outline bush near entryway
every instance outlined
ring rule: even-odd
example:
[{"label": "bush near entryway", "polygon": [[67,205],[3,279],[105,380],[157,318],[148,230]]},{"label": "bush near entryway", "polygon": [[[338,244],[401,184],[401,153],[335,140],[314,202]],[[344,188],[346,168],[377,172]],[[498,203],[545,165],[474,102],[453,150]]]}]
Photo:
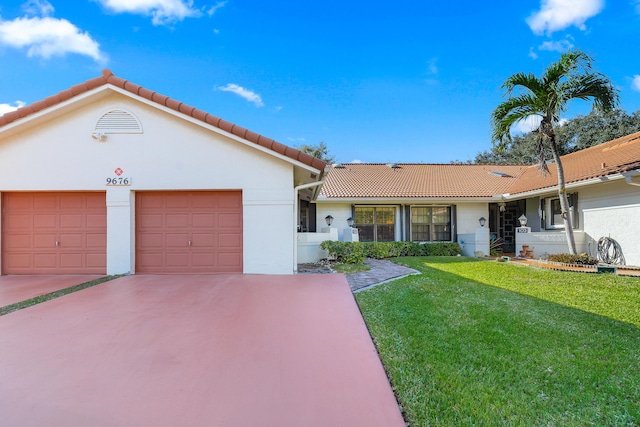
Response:
[{"label": "bush near entryway", "polygon": [[404,256],[455,256],[461,254],[461,250],[459,244],[454,242],[441,242],[427,243],[405,242],[350,242],[328,241],[321,242],[321,249],[328,251],[330,256],[339,262],[350,264],[362,263],[365,258],[370,258],[381,259]]}]

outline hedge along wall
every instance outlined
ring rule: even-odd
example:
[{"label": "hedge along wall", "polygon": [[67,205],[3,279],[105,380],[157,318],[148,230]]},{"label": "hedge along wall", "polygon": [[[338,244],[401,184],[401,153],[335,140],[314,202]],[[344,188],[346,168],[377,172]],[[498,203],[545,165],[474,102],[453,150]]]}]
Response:
[{"label": "hedge along wall", "polygon": [[380,259],[404,256],[455,256],[462,253],[459,243],[453,242],[419,243],[411,242],[355,242],[323,241],[320,246],[324,250],[328,251],[330,256],[340,262],[353,264],[362,263],[365,258],[371,258]]}]

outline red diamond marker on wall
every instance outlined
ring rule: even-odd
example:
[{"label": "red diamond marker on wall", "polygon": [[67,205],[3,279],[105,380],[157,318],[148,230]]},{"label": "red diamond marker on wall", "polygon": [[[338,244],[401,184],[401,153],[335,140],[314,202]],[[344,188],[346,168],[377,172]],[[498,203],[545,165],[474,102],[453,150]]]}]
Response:
[{"label": "red diamond marker on wall", "polygon": [[123,170],[120,168],[116,168],[115,171],[114,171],[117,176],[121,176],[123,174]]}]

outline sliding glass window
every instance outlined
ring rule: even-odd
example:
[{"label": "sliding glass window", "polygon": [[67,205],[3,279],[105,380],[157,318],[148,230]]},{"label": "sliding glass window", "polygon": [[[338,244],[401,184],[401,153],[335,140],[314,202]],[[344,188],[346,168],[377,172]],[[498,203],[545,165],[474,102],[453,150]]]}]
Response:
[{"label": "sliding glass window", "polygon": [[439,241],[451,241],[452,237],[451,232],[451,207],[447,206],[413,206],[411,209],[411,240],[416,242]]},{"label": "sliding glass window", "polygon": [[382,242],[395,241],[395,217],[396,207],[383,207],[357,206],[354,208],[355,218],[355,227],[358,228],[360,241],[365,242],[371,242],[375,241]]}]

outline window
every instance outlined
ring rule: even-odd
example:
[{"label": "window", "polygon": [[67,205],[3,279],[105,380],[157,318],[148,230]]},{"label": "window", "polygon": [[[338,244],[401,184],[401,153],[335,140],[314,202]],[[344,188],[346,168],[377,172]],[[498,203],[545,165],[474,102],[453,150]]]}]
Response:
[{"label": "window", "polygon": [[354,210],[355,218],[355,227],[359,229],[359,233],[360,241],[365,242],[371,242],[375,241],[382,242],[395,241],[395,207],[376,207],[356,206]]},{"label": "window", "polygon": [[[544,226],[545,229],[564,229],[564,225],[559,197],[552,198],[542,199],[543,216]],[[578,227],[577,203],[577,193],[568,194],[569,210],[572,222],[572,225],[574,229]]]},{"label": "window", "polygon": [[451,207],[447,206],[413,206],[411,209],[411,240],[416,242],[439,241],[451,241]]}]

